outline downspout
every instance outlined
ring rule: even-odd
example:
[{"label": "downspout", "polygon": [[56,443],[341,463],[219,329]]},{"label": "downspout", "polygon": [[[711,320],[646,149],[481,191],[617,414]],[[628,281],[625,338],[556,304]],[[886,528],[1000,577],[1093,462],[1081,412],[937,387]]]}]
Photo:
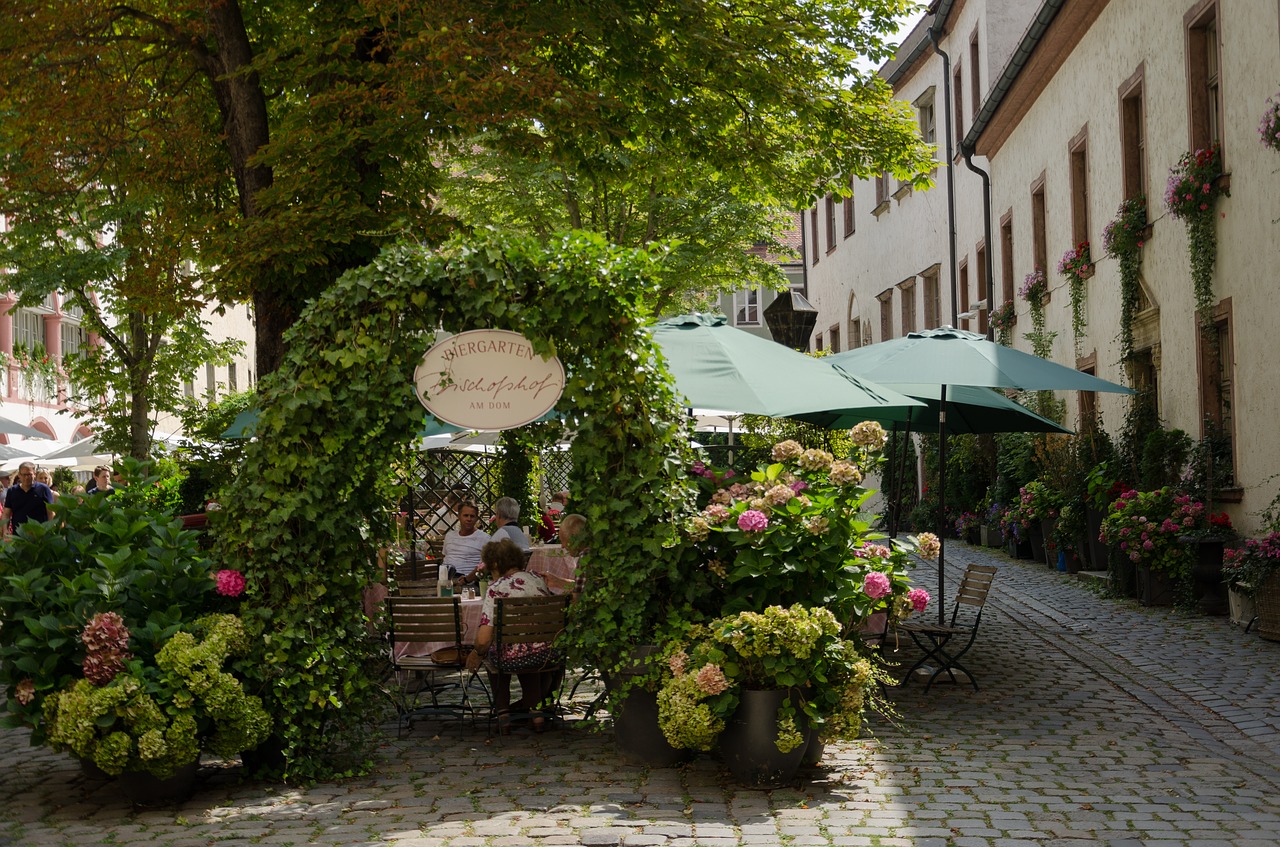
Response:
[{"label": "downspout", "polygon": [[991,210],[991,183],[989,174],[975,165],[972,160],[973,150],[962,141],[960,147],[961,153],[969,170],[977,174],[982,182],[984,241],[986,246],[984,271],[987,284],[987,340],[994,340],[994,329],[991,317],[995,310],[993,263],[994,245],[992,241]]},{"label": "downspout", "polygon": [[949,252],[951,303],[951,327],[958,325],[958,299],[956,221],[953,163],[953,138],[951,78],[949,56],[940,46],[937,27],[929,27],[928,36],[935,52],[943,59],[944,124],[946,139],[946,175],[948,206]]}]

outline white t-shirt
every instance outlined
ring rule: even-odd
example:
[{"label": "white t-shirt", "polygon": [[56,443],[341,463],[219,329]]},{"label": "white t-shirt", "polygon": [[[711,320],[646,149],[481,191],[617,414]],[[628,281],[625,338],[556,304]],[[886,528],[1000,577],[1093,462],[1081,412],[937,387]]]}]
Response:
[{"label": "white t-shirt", "polygon": [[468,536],[462,536],[456,529],[446,532],[443,544],[443,564],[454,568],[459,576],[469,575],[477,568],[481,560],[481,548],[492,539],[486,532],[478,529]]}]

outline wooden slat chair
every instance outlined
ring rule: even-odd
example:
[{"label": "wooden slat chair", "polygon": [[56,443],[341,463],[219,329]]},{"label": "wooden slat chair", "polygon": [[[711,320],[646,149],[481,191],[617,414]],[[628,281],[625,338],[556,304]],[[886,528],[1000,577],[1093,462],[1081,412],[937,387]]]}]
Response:
[{"label": "wooden slat chair", "polygon": [[949,623],[942,625],[914,619],[901,622],[897,628],[908,633],[925,654],[905,673],[904,681],[910,678],[915,671],[929,663],[935,663],[937,667],[930,676],[925,687],[926,692],[941,674],[946,673],[952,682],[958,682],[954,672],[958,670],[964,673],[976,692],[979,688],[973,674],[961,664],[960,660],[975,642],[985,605],[997,568],[989,565],[969,564],[966,569],[958,590]]},{"label": "wooden slat chair", "polygon": [[[504,655],[508,647],[521,644],[553,644],[564,631],[570,598],[567,594],[550,596],[497,598],[495,605],[495,633],[492,652],[485,662],[491,672],[559,672],[562,680],[565,665],[563,652],[553,648],[542,663],[536,666],[510,667],[498,658]],[[512,718],[531,719],[535,717],[555,717],[544,711],[531,711],[528,715],[512,716]],[[554,690],[548,697],[558,701],[558,693]]]},{"label": "wooden slat chair", "polygon": [[[411,729],[415,719],[427,717],[458,720],[475,719],[479,713],[471,701],[470,690],[478,686],[487,695],[487,690],[476,673],[465,668],[466,650],[463,645],[459,597],[439,598],[432,596],[393,595],[387,599],[390,622],[389,635],[393,670],[397,673],[398,690],[395,698],[401,729]],[[417,642],[445,644],[428,656],[401,656],[401,645]],[[420,702],[424,694],[430,697],[429,705]],[[450,695],[447,701],[440,698],[445,694]]]},{"label": "wooden slat chair", "polygon": [[427,579],[396,581],[394,596],[436,597],[438,592],[438,579]]}]

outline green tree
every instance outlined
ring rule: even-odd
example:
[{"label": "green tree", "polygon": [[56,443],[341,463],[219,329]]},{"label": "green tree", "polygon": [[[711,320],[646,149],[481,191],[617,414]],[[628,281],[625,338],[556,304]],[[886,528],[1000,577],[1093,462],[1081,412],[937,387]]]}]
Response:
[{"label": "green tree", "polygon": [[[255,308],[257,372],[273,372],[284,356],[283,330],[346,269],[365,265],[385,244],[402,237],[435,244],[455,225],[434,203],[456,156],[484,132],[484,147],[506,158],[557,169],[593,188],[577,191],[579,212],[567,222],[587,224],[582,205],[621,190],[630,200],[610,205],[600,224],[622,221],[629,202],[646,218],[662,204],[716,196],[710,182],[750,203],[807,205],[814,191],[837,190],[852,176],[883,170],[920,182],[930,163],[904,104],[895,104],[886,85],[856,64],[861,55],[876,61],[888,54],[883,39],[909,0],[746,0],[732,4],[638,0],[562,0],[554,3],[448,0],[419,4],[374,0],[346,3],[300,3],[295,0],[152,0],[144,5],[102,0],[0,0],[0,107],[8,140],[3,178],[43,167],[76,171],[88,183],[98,167],[129,147],[103,128],[120,109],[164,114],[140,178],[180,168],[200,177],[164,210],[194,228],[204,268],[223,299],[249,299]],[[668,226],[653,237],[683,237],[696,245],[696,226]],[[644,232],[628,225],[622,243],[644,243]],[[643,167],[614,168],[630,158]]]}]

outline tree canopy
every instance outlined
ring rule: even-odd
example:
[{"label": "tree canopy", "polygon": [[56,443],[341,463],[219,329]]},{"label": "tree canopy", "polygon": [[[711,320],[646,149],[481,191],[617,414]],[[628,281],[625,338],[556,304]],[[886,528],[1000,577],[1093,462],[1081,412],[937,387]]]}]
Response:
[{"label": "tree canopy", "polygon": [[[708,236],[704,218],[666,214],[684,202],[806,206],[813,195],[847,186],[849,177],[884,170],[920,182],[931,166],[904,105],[894,103],[886,86],[857,65],[858,57],[884,58],[883,39],[907,0],[744,0],[735,4],[646,0],[526,2],[443,0],[423,5],[384,0],[343,3],[249,0],[43,0],[0,0],[0,110],[4,115],[4,182],[51,172],[84,184],[108,179],[116,157],[132,158],[134,180],[166,180],[180,172],[190,187],[165,198],[164,214],[193,228],[200,266],[219,298],[251,300],[256,318],[258,371],[266,375],[282,361],[284,329],[345,270],[363,265],[396,237],[434,245],[458,225],[436,202],[458,156],[483,148],[507,162],[544,168],[574,183],[551,226],[596,224],[619,243],[646,243],[646,237],[676,238],[712,256],[724,238]],[[130,133],[109,130],[114,114],[150,116],[151,143],[139,151]],[[27,211],[2,188],[9,212]],[[593,222],[583,206],[602,210]],[[676,258],[699,255],[690,246]]]}]

